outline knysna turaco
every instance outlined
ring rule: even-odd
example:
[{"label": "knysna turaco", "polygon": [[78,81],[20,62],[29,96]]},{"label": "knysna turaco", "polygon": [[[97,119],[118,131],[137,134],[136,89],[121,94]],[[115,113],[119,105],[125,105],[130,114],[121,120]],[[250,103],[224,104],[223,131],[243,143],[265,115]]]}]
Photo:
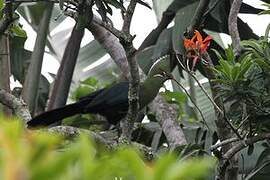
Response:
[{"label": "knysna turaco", "polygon": [[[110,124],[117,124],[127,114],[128,106],[128,100],[129,82],[120,82],[110,87],[98,90],[82,98],[77,102],[65,106],[60,108],[45,112],[35,117],[27,123],[29,128],[30,127],[47,126],[56,122],[60,121],[65,118],[72,116],[76,114],[87,114],[85,113],[99,114],[105,117]],[[168,80],[168,76],[163,74],[165,72],[169,74],[175,66],[170,59],[169,56],[164,56],[166,57],[161,58],[154,63],[149,72],[148,76],[145,81],[140,84],[139,99],[139,109],[142,109],[154,99],[165,81]]]}]

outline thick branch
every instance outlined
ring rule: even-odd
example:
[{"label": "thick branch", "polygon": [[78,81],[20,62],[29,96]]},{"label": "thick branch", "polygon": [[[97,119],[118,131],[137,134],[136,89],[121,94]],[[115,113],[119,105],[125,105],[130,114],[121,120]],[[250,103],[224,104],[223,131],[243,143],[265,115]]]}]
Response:
[{"label": "thick branch", "polygon": [[240,39],[240,38],[237,25],[237,18],[242,2],[242,0],[234,0],[231,6],[231,7],[228,20],[229,32],[231,36],[232,40],[232,44],[234,51],[235,55],[238,56],[239,56],[241,52]]},{"label": "thick branch", "polygon": [[[127,55],[127,57],[129,68],[130,73],[129,92],[128,96],[129,102],[129,106],[127,115],[122,124],[122,133],[120,139],[119,139],[121,143],[129,143],[131,140],[131,136],[133,128],[134,123],[137,118],[139,109],[139,88],[140,80],[138,64],[137,63],[134,55],[134,51],[132,42],[127,43],[123,45]],[[137,2],[136,0],[131,0],[126,13],[124,17],[124,21],[122,29],[123,33],[130,34],[130,26]]]},{"label": "thick branch", "polygon": [[4,90],[0,89],[0,103],[1,103],[9,108],[13,110],[14,114],[23,120],[24,120],[25,123],[31,120],[31,115],[29,111],[27,106],[22,99],[17,98],[13,95],[9,93]]},{"label": "thick branch", "polygon": [[48,129],[49,132],[58,134],[64,137],[69,139],[72,138],[78,137],[81,133],[84,133],[88,135],[96,142],[106,146],[107,148],[112,149],[117,143],[118,142],[109,141],[97,133],[95,133],[95,132],[82,129],[70,126],[56,126]]},{"label": "thick branch", "polygon": [[130,75],[128,67],[127,59],[125,51],[123,47],[117,38],[110,32],[103,27],[93,22],[88,27],[89,31],[92,33],[95,38],[106,50],[109,54],[120,69],[124,76],[125,77],[128,79],[129,79]]},{"label": "thick branch", "polygon": [[159,122],[166,137],[170,147],[170,149],[173,149],[177,147],[177,146],[186,145],[187,143],[185,136],[181,128],[177,122],[176,123],[177,116],[177,112],[174,107],[166,102],[163,97],[159,95],[155,98],[153,102],[150,106],[150,110],[155,113],[157,121]]},{"label": "thick branch", "polygon": [[84,34],[84,30],[83,28],[77,29],[75,24],[71,36],[65,50],[61,63],[60,67],[59,67],[53,89],[51,95],[48,107],[48,110],[54,109],[65,105],[67,100],[70,86],[72,79],[73,74],[80,48],[80,44],[83,36]]},{"label": "thick branch", "polygon": [[[79,135],[83,133],[88,135],[91,140],[93,139],[95,142],[100,144],[104,146],[108,149],[110,149],[112,150],[117,148],[119,144],[118,145],[117,141],[108,140],[105,138],[103,133],[98,133],[91,131],[86,130],[84,129],[80,129],[75,127],[67,126],[56,126],[49,129],[48,130],[49,132],[58,134],[64,137],[69,139],[78,137]],[[152,149],[142,144],[136,143],[137,142],[132,142],[132,146],[133,146],[143,153],[145,158],[149,159],[147,160],[152,160],[154,156]]]}]

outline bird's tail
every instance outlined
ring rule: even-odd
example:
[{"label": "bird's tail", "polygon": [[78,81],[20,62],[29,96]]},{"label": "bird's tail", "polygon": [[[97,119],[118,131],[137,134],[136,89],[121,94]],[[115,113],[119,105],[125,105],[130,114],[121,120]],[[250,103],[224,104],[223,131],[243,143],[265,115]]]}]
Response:
[{"label": "bird's tail", "polygon": [[90,102],[86,101],[80,101],[75,103],[67,105],[63,107],[59,108],[49,111],[43,113],[35,117],[27,123],[27,124],[29,128],[33,128],[43,126],[48,126],[56,122],[60,121],[65,118],[68,117],[72,116],[76,114],[84,112],[83,111],[83,107]]}]

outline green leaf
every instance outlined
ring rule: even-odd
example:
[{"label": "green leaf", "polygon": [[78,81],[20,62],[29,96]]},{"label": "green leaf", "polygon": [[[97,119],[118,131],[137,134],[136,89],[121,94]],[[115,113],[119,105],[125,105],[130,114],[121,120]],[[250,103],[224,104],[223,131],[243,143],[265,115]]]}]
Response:
[{"label": "green leaf", "polygon": [[171,51],[172,40],[171,36],[172,38],[172,28],[167,29],[163,30],[163,31],[160,35],[154,47],[153,54],[152,58],[155,59],[157,59],[167,54]]},{"label": "green leaf", "polygon": [[224,62],[224,59],[220,53],[215,49],[209,49],[212,51],[216,54],[219,60],[223,60]]},{"label": "green leaf", "polygon": [[266,161],[268,162],[265,162],[260,166],[252,170],[245,178],[245,180],[256,179],[261,179],[260,176],[257,176],[258,173],[262,170],[267,167],[269,167],[270,163],[270,161]]},{"label": "green leaf", "polygon": [[233,63],[235,60],[235,58],[232,46],[229,46],[226,50],[225,48],[225,52],[226,58],[229,62]]},{"label": "green leaf", "polygon": [[150,5],[148,3],[141,0],[137,0],[137,4],[138,3],[150,9],[152,9]]},{"label": "green leaf", "polygon": [[220,33],[213,31],[208,30],[204,30],[204,32],[205,32],[209,35],[213,37],[213,39],[218,45],[224,49],[225,49],[225,46],[222,39],[220,35]]},{"label": "green leaf", "polygon": [[137,53],[136,53],[135,57],[140,67],[146,75],[147,74],[148,74],[150,69],[155,61],[153,60],[155,59],[152,59],[154,48],[154,46],[149,46],[151,47],[148,47]]},{"label": "green leaf", "polygon": [[106,13],[107,15],[107,11],[105,6],[101,0],[95,0],[95,3],[98,9],[97,11],[100,15],[103,21],[106,22],[107,21],[106,17],[107,19]]},{"label": "green leaf", "polygon": [[120,9],[125,12],[126,10],[124,6],[121,2],[119,2],[116,0],[106,0],[104,1],[110,4],[116,8]]},{"label": "green leaf", "polygon": [[167,172],[172,164],[176,162],[176,156],[173,154],[167,154],[169,155],[165,155],[159,159],[156,163],[155,171],[153,180],[163,180],[167,179],[168,172]]},{"label": "green leaf", "polygon": [[0,0],[0,11],[3,11],[5,5],[4,4],[4,0]]},{"label": "green leaf", "polygon": [[21,26],[17,25],[12,25],[10,29],[11,33],[15,36],[22,37],[23,38],[27,38],[27,34],[26,31],[23,30]]},{"label": "green leaf", "polygon": [[166,92],[162,92],[161,95],[163,95],[168,102],[179,104],[179,105],[185,103],[187,101],[187,97],[186,97],[185,93],[181,92],[177,92],[165,91]]},{"label": "green leaf", "polygon": [[[172,40],[173,44],[173,48],[176,53],[184,54],[185,53],[185,49],[183,45],[184,35],[188,26],[189,26],[192,18],[197,7],[198,3],[199,2],[194,2],[194,3],[187,5],[178,10],[175,19],[175,24],[173,28]],[[180,2],[182,2],[181,0]]]}]

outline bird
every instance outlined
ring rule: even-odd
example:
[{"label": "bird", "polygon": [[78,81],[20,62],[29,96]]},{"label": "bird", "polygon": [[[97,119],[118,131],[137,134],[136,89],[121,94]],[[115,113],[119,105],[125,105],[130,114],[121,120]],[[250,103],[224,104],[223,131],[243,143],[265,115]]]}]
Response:
[{"label": "bird", "polygon": [[[70,104],[66,105],[62,107],[51,110],[38,115],[27,122],[27,127],[30,128],[45,127],[60,121],[65,118],[78,114],[99,114],[105,117],[110,124],[115,125],[122,119],[126,116],[128,110],[129,104],[128,98],[129,86],[129,81],[124,81],[102,89],[95,91],[84,97],[80,98],[77,102]],[[174,67],[171,63],[170,59],[166,56],[159,59],[154,63],[149,71],[148,76],[144,82],[140,83],[139,98],[139,109],[142,109],[153,100],[158,93],[164,82],[170,78],[168,75]]]}]

